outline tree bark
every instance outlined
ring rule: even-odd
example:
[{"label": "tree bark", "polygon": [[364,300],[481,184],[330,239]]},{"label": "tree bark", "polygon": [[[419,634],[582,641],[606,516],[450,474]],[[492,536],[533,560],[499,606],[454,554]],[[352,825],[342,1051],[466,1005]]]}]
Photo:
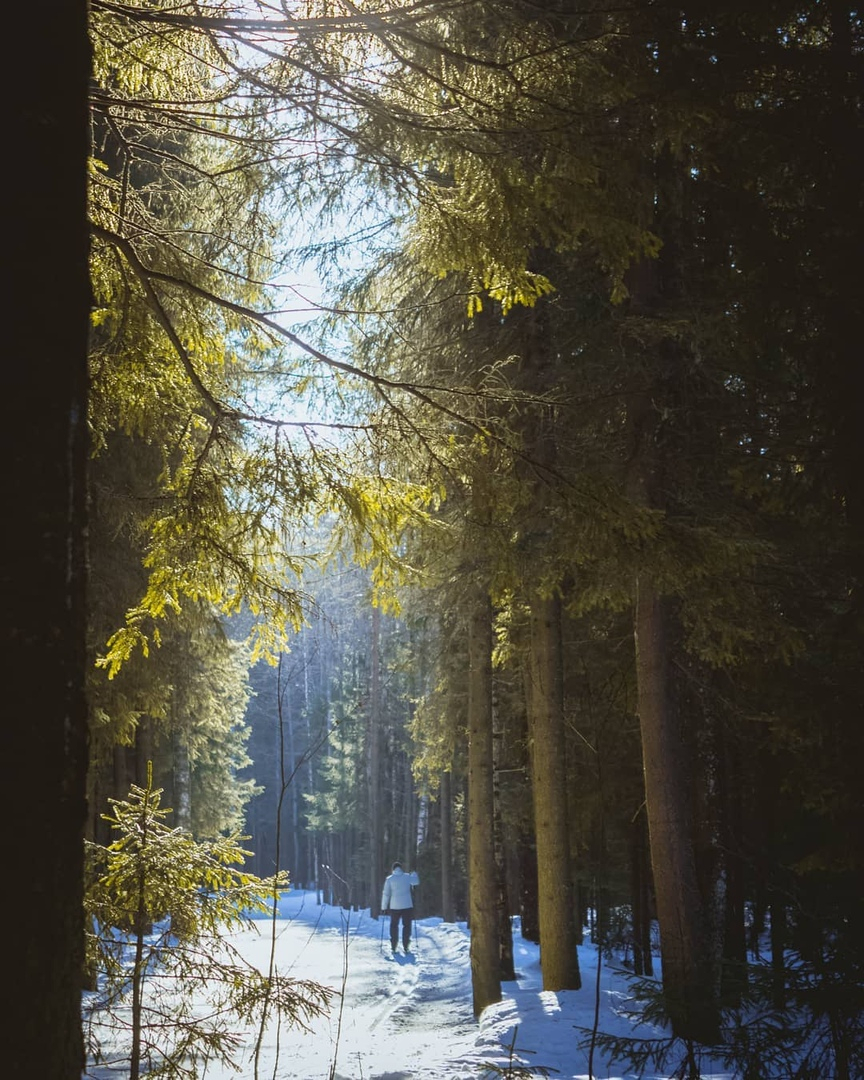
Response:
[{"label": "tree bark", "polygon": [[384,876],[382,809],[379,795],[381,787],[381,713],[382,707],[380,669],[380,609],[373,606],[371,615],[370,690],[367,731],[368,749],[368,780],[367,795],[370,823],[370,889],[368,904],[372,918],[377,918],[380,912],[380,899]]},{"label": "tree bark", "polygon": [[173,805],[174,815],[173,819],[175,826],[191,832],[192,826],[192,782],[191,767],[185,733],[180,732],[175,729],[172,739],[173,745]]},{"label": "tree bark", "polygon": [[452,812],[452,774],[449,769],[442,772],[440,787],[441,871],[441,904],[442,918],[444,922],[455,922],[455,908],[453,895]]},{"label": "tree bark", "polygon": [[639,580],[637,591],[635,627],[638,706],[642,736],[644,776],[655,895],[659,923],[664,992],[674,1032],[682,1037],[710,1043],[716,1036],[717,1017],[708,934],[695,861],[689,782],[691,768],[677,710],[670,691],[670,600],[659,596],[647,581]]},{"label": "tree bark", "polygon": [[561,654],[560,601],[554,597],[546,599],[534,595],[531,606],[529,722],[532,746],[532,774],[538,877],[540,952],[544,990],[580,989],[581,984],[576,943],[567,804]]},{"label": "tree bark", "polygon": [[280,736],[280,745],[287,758],[287,771],[283,768],[282,785],[288,784],[287,796],[289,802],[287,818],[289,844],[283,858],[284,866],[289,872],[290,879],[296,886],[299,875],[298,840],[299,832],[298,796],[297,771],[298,765],[295,741],[295,712],[289,685],[283,694],[280,688],[280,697],[282,722]]},{"label": "tree bark", "polygon": [[493,685],[492,698],[493,753],[493,825],[494,847],[498,896],[499,964],[499,975],[502,981],[511,981],[515,979],[512,931],[510,917],[510,904],[507,881],[506,856],[501,808],[500,771],[502,765],[503,743],[504,736],[497,698]]},{"label": "tree bark", "polygon": [[522,938],[539,945],[539,927],[536,848],[533,836],[523,835],[520,839],[519,857],[520,871],[520,902],[519,906]]},{"label": "tree bark", "polygon": [[641,808],[631,826],[630,848],[631,860],[631,899],[633,946],[634,954],[634,974],[641,976],[653,976],[653,965],[650,928],[651,924],[650,895],[648,884],[649,869],[648,865],[645,814]]},{"label": "tree bark", "polygon": [[469,902],[470,948],[474,1016],[478,1017],[487,1006],[501,1000],[501,988],[499,970],[498,900],[493,828],[493,743],[492,720],[492,609],[488,594],[483,586],[475,586],[469,620],[468,755]]},{"label": "tree bark", "polygon": [[[7,171],[7,262],[10,269],[5,287],[7,364],[3,440],[5,528],[2,567],[3,648],[6,699],[25,711],[3,724],[5,821],[25,821],[8,856],[27,884],[27,916],[33,932],[11,935],[4,956],[16,987],[6,1006],[10,1037],[3,1051],[7,1076],[79,1080],[84,1062],[80,1009],[83,980],[83,839],[86,816],[87,724],[85,690],[87,412],[88,408],[87,350],[90,307],[86,181],[88,146],[87,96],[91,62],[84,0],[65,0],[40,7],[38,35],[34,38],[33,11],[21,6],[8,11],[10,40],[33,42],[27,61],[28,87],[12,111],[7,138],[20,166]],[[37,783],[22,757],[22,745],[39,770]]]},{"label": "tree bark", "polygon": [[[717,1036],[719,983],[705,895],[700,888],[694,820],[693,740],[695,708],[688,720],[673,675],[673,658],[682,656],[680,619],[671,596],[662,594],[644,567],[635,581],[634,633],[636,654],[637,708],[640,724],[649,839],[661,951],[664,998],[674,1032],[683,1038],[712,1043]],[[633,446],[626,477],[627,490],[634,503],[668,513],[690,493],[676,490],[674,465],[677,457],[693,450],[692,434],[676,429],[676,417],[684,416],[680,397],[692,366],[681,344],[669,336],[651,347],[649,384],[633,394],[628,407]],[[632,315],[655,320],[673,310],[682,292],[682,251],[687,245],[684,229],[683,165],[673,161],[669,147],[664,147],[656,159],[650,215],[653,230],[664,239],[659,260],[642,259],[629,271]]]}]

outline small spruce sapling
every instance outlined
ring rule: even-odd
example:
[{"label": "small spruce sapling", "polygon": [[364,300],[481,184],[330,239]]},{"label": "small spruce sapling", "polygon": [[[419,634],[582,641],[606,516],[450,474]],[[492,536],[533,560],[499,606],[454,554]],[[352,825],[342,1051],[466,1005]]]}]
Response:
[{"label": "small spruce sapling", "polygon": [[161,790],[152,787],[152,769],[148,768],[147,787],[132,786],[127,800],[111,800],[112,813],[104,815],[118,836],[108,847],[88,843],[88,864],[93,873],[85,897],[89,970],[96,974],[96,989],[84,1003],[89,1056],[94,1063],[127,1058],[129,1080],[137,1080],[144,1071],[150,1077],[197,1077],[199,1066],[214,1058],[231,1067],[244,1038],[238,1028],[276,1012],[283,1021],[303,1027],[327,1010],[332,991],[314,982],[288,979],[276,972],[266,975],[249,965],[228,942],[225,932],[253,926],[252,913],[268,913],[288,881],[285,872],[265,880],[239,870],[250,853],[242,848],[238,833],[202,842],[164,822],[171,811],[160,806]]}]

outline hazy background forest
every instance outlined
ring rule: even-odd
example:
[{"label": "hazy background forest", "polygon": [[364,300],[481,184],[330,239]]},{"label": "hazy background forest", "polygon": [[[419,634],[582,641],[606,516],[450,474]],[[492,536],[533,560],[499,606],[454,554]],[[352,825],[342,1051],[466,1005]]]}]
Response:
[{"label": "hazy background forest", "polygon": [[[105,884],[88,855],[110,844],[109,806],[153,780],[177,830],[201,843],[247,833],[253,874],[281,872],[347,906],[376,907],[386,865],[398,856],[419,869],[430,914],[469,920],[475,1015],[498,999],[509,970],[508,914],[541,946],[545,990],[579,987],[577,948],[592,909],[596,939],[626,939],[636,974],[652,975],[650,932],[659,927],[663,1011],[676,1035],[709,1045],[720,1037],[723,1012],[751,998],[777,1018],[794,1006],[826,1023],[836,1078],[859,1075],[862,1059],[862,617],[864,384],[861,359],[861,14],[849,0],[702,3],[508,2],[162,4],[97,0],[46,12],[39,85],[14,132],[26,163],[13,251],[22,324],[8,461],[12,551],[4,561],[9,663],[44,765],[44,798],[34,800],[29,777],[10,778],[11,806],[33,808],[26,857],[35,916],[52,931],[22,954],[21,1075],[80,1075],[80,991],[93,974],[82,909]],[[754,954],[765,931],[771,956]]]}]

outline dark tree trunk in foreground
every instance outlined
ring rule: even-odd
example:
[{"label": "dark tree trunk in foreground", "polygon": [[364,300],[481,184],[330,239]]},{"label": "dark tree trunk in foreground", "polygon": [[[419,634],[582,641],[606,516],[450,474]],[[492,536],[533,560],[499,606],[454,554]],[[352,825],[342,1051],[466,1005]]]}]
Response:
[{"label": "dark tree trunk in foreground", "polygon": [[[88,147],[87,97],[90,63],[84,0],[65,0],[41,6],[35,37],[33,10],[19,5],[8,10],[10,41],[29,42],[27,90],[17,97],[7,138],[17,164],[7,171],[7,245],[5,410],[3,459],[5,512],[2,601],[6,700],[17,704],[3,725],[5,820],[17,823],[19,848],[8,855],[25,889],[27,932],[10,935],[3,959],[16,984],[7,1006],[8,1030],[14,1034],[4,1045],[5,1076],[80,1080],[84,1060],[80,1010],[83,979],[83,831],[86,817],[85,596],[86,571],[87,351],[89,310],[88,241],[85,176]],[[28,759],[39,763],[38,782],[21,758],[23,736]]]}]

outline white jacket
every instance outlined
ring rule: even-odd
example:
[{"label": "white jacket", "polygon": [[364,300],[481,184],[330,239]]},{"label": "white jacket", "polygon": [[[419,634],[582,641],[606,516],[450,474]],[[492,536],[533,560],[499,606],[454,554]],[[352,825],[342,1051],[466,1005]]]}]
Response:
[{"label": "white jacket", "polygon": [[383,912],[388,909],[401,910],[413,908],[413,899],[410,887],[419,885],[419,878],[416,872],[407,873],[400,868],[396,868],[385,880],[382,893],[381,908]]}]

